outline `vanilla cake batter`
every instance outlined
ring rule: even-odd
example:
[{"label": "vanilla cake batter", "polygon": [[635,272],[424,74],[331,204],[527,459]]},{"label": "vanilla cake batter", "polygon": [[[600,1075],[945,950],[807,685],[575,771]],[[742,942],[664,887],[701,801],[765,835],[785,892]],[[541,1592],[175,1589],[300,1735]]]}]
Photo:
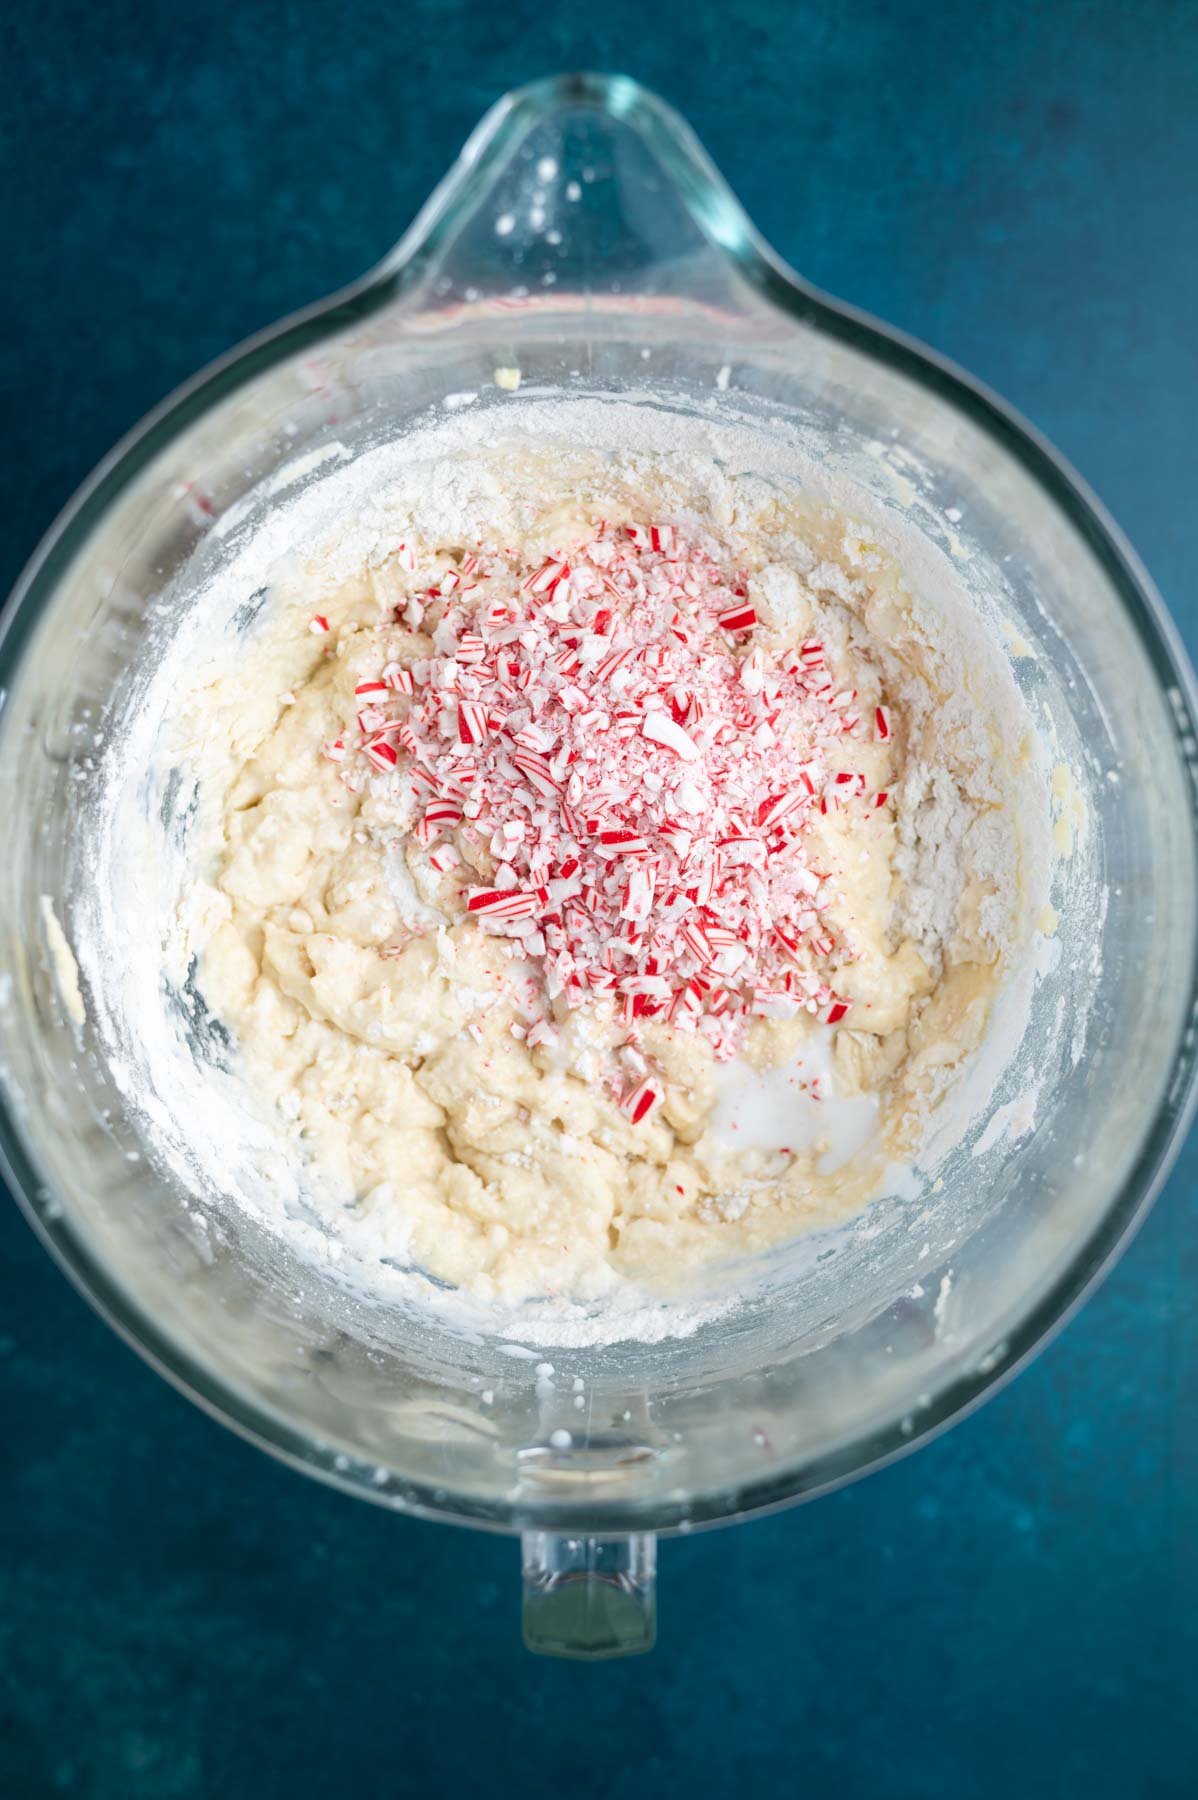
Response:
[{"label": "vanilla cake batter", "polygon": [[1030,928],[1025,831],[1032,736],[1005,661],[964,601],[950,611],[918,590],[862,519],[802,491],[689,454],[592,451],[513,437],[511,443],[408,464],[383,493],[280,561],[254,596],[243,633],[191,658],[162,734],[166,753],[196,784],[186,872],[167,958],[229,1040],[227,1065],[328,1227],[481,1297],[600,1296],[627,1279],[661,1288],[697,1264],[757,1248],[856,1211],[919,1149],[930,1119],[982,1040],[996,995]]}]

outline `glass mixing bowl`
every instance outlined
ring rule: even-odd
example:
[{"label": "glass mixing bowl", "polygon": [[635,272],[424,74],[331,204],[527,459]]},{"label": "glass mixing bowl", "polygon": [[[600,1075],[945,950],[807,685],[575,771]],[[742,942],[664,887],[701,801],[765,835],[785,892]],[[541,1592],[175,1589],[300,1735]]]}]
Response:
[{"label": "glass mixing bowl", "polygon": [[[626,78],[573,77],[541,82],[498,103],[392,255],[359,285],[256,339],[171,398],[112,453],[50,532],[7,607],[0,658],[0,775],[10,842],[0,870],[0,1146],[5,1176],[47,1245],[93,1303],[152,1363],[216,1416],[300,1469],[398,1510],[523,1534],[526,1640],[538,1649],[606,1655],[652,1642],[654,1535],[728,1521],[822,1492],[927,1439],[1008,1376],[1069,1312],[1124,1242],[1161,1182],[1193,1103],[1195,976],[1194,679],[1148,576],[1108,518],[1062,461],[997,399],[913,343],[810,290],[764,246],[681,120]],[[545,1351],[555,1373],[534,1375],[539,1352],[407,1314],[337,1284],[245,1217],[209,1217],[160,1169],[122,1097],[64,957],[75,898],[86,886],[90,763],[164,589],[192,556],[219,558],[226,527],[258,517],[258,484],[334,439],[354,449],[418,422],[443,403],[517,406],[538,389],[644,398],[651,382],[656,404],[803,433],[825,459],[926,532],[1019,623],[1019,684],[1079,785],[1090,836],[1056,893],[1058,959],[1040,985],[1027,1040],[1040,1078],[1034,1132],[1005,1136],[986,1120],[946,1165],[936,1201],[883,1200],[858,1221],[774,1255],[742,1308],[683,1339]],[[496,370],[519,368],[519,395],[495,384]],[[1013,1100],[1000,1082],[990,1110]]]}]

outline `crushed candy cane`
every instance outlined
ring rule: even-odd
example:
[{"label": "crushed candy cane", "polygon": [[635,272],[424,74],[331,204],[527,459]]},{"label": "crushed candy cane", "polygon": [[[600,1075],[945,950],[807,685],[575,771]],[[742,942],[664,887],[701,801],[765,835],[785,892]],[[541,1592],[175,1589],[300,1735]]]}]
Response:
[{"label": "crushed candy cane", "polygon": [[[322,748],[353,791],[355,759],[412,793],[429,868],[458,885],[467,914],[536,965],[541,980],[523,1028],[528,1044],[549,1043],[564,1011],[600,999],[615,1008],[629,1045],[654,1020],[703,1034],[720,1060],[735,1055],[752,1019],[806,1012],[833,1026],[851,1011],[837,978],[852,956],[825,917],[836,891],[808,844],[812,817],[855,805],[872,815],[889,799],[843,762],[846,743],[890,740],[891,712],[881,704],[860,715],[855,692],[837,690],[817,639],[778,653],[753,640],[759,621],[742,571],[727,571],[671,524],[599,526],[590,540],[521,568],[508,553],[470,553],[397,604],[396,619],[431,636],[433,654],[407,664],[391,661],[356,685],[359,729]],[[651,1073],[620,1101],[634,1124],[648,1118],[665,1097],[661,1080]]]}]

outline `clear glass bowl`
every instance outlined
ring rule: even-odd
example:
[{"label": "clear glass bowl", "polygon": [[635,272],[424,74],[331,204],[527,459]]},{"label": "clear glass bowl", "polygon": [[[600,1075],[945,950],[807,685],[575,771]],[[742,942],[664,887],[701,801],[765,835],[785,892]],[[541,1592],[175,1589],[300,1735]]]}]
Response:
[{"label": "clear glass bowl", "polygon": [[[626,78],[571,77],[538,83],[495,106],[395,251],[357,286],[254,340],[171,398],[106,459],[39,548],[6,612],[0,655],[0,781],[12,836],[0,873],[0,1142],[4,1173],[42,1238],[93,1303],[154,1365],[223,1421],[302,1470],[397,1509],[524,1534],[527,1638],[535,1647],[591,1655],[645,1647],[652,1637],[653,1534],[731,1520],[826,1490],[919,1443],[976,1403],[1058,1325],[1112,1258],[1159,1187],[1193,1104],[1196,868],[1193,674],[1151,583],[1112,523],[1063,462],[1000,402],[922,348],[806,287],[763,244],[681,120]],[[1016,664],[1021,684],[1077,773],[1090,820],[1090,847],[1058,894],[1060,958],[1030,1027],[1043,1078],[1035,1132],[1014,1144],[973,1140],[945,1169],[945,1188],[913,1223],[911,1202],[883,1201],[858,1223],[776,1255],[744,1308],[682,1340],[551,1352],[552,1384],[484,1333],[467,1338],[336,1286],[246,1219],[203,1220],[147,1153],[90,1025],[66,1017],[42,901],[47,896],[70,939],[73,900],[86,882],[88,770],[103,720],[144,640],[149,606],[192,555],[217,556],[233,508],[252,525],[262,480],[333,438],[357,448],[412,425],[452,394],[513,407],[537,389],[641,397],[649,382],[679,410],[754,417],[766,431],[801,429],[828,461],[959,555],[1002,599],[1033,653]],[[494,386],[501,367],[523,371],[518,396]],[[572,1377],[585,1379],[586,1412],[573,1407]]]}]

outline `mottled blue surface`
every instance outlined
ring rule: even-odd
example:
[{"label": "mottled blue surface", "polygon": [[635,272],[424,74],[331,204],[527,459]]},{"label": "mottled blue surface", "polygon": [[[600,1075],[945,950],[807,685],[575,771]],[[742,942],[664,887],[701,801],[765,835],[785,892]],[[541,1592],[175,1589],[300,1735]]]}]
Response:
[{"label": "mottled blue surface", "polygon": [[[260,1800],[331,1793],[613,1796],[800,1792],[877,1800],[1026,1796],[1172,1796],[1194,1791],[1198,1372],[1198,1154],[1190,1147],[1147,1226],[1103,1291],[1030,1372],[959,1429],[903,1465],[797,1513],[662,1547],[661,1642],[652,1660],[590,1668],[533,1662],[518,1647],[514,1544],[394,1518],[301,1481],[208,1422],[122,1348],[53,1270],[12,1208],[0,1210],[0,1793],[15,1800]],[[7,586],[45,524],[111,441],[179,379],[245,334],[355,275],[390,245],[486,105],[508,85],[567,65],[628,69],[681,106],[772,242],[808,276],[942,347],[1012,398],[1071,456],[1125,524],[1196,646],[1194,521],[1198,290],[1193,188],[1198,159],[1198,11],[1193,4],[819,4],[745,0],[735,8],[606,0],[585,9],[535,1],[192,5],[61,3],[7,11],[0,25],[0,384],[5,420],[0,586]]]}]

